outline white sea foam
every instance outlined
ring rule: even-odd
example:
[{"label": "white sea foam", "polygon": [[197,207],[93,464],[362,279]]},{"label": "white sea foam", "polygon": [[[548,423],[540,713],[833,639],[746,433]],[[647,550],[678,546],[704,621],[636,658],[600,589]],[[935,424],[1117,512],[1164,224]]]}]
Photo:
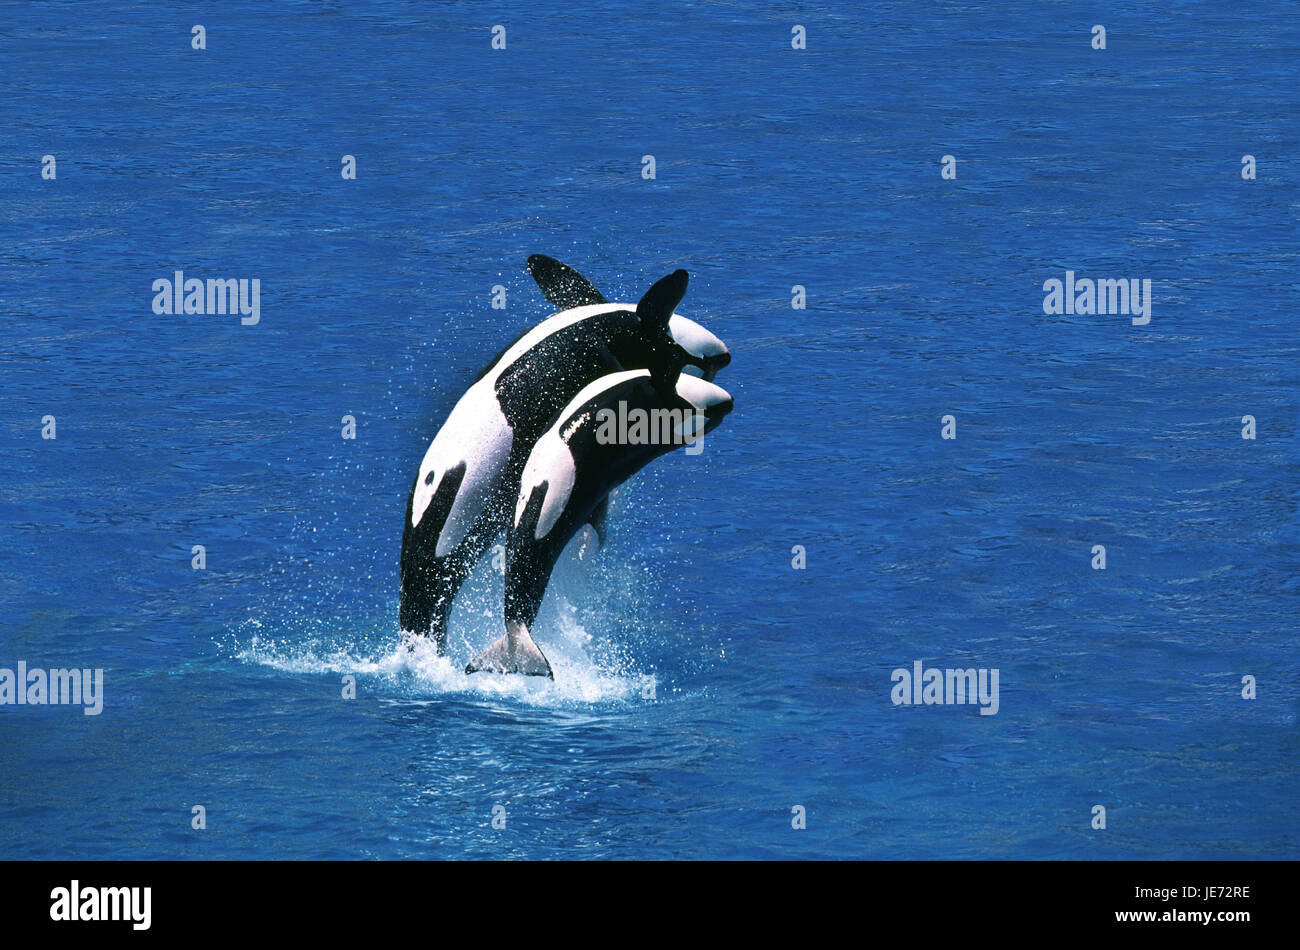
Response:
[{"label": "white sea foam", "polygon": [[539,706],[565,706],[639,699],[645,680],[622,633],[630,625],[607,607],[585,610],[585,625],[573,603],[559,590],[600,588],[611,572],[602,571],[602,579],[588,584],[592,558],[590,543],[585,550],[579,537],[557,566],[550,591],[532,630],[551,664],[555,679],[463,672],[468,659],[505,631],[501,616],[501,579],[485,560],[465,587],[451,618],[446,655],[439,655],[430,639],[400,632],[394,619],[389,626],[362,632],[310,618],[268,621],[248,620],[237,633],[230,653],[239,661],[294,675],[356,675],[359,691],[371,691],[398,701],[420,701],[447,695],[506,699]]}]

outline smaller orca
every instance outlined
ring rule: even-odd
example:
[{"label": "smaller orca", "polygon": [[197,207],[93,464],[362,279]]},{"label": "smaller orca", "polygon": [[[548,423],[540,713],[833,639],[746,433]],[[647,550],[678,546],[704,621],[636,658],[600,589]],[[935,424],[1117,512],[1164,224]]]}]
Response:
[{"label": "smaller orca", "polygon": [[[507,632],[467,665],[466,673],[481,671],[554,677],[549,663],[528,631],[535,619],[556,562],[570,539],[602,507],[610,492],[656,458],[715,429],[733,406],[732,397],[714,383],[682,373],[668,389],[647,369],[611,373],[587,385],[554,419],[548,430],[535,443],[525,464],[513,519],[507,535],[504,620]],[[618,433],[611,420],[631,418],[636,410],[643,410],[652,422],[639,439],[627,437],[632,429]]]}]

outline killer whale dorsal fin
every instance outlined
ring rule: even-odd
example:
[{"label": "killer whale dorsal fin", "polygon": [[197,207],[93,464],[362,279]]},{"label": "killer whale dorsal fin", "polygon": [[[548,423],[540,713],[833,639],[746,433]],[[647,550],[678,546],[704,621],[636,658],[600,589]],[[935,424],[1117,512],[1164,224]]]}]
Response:
[{"label": "killer whale dorsal fin", "polygon": [[685,270],[679,269],[654,283],[637,304],[637,316],[645,328],[660,327],[666,330],[670,318],[686,292],[689,276]]},{"label": "killer whale dorsal fin", "polygon": [[534,254],[529,257],[526,263],[527,268],[548,301],[562,310],[566,310],[585,305],[608,303],[606,299],[589,280],[572,268],[546,255]]}]

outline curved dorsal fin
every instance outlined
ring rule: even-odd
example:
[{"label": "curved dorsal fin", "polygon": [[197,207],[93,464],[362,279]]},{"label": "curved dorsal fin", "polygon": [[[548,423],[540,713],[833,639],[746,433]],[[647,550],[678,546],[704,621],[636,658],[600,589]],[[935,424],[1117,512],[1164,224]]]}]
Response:
[{"label": "curved dorsal fin", "polygon": [[667,328],[668,322],[677,306],[683,298],[687,288],[688,274],[685,270],[679,269],[662,278],[649,288],[637,305],[637,314],[643,326],[649,329],[655,327]]},{"label": "curved dorsal fin", "polygon": [[609,302],[589,280],[570,267],[546,255],[534,254],[527,259],[526,267],[549,302],[563,310],[590,304],[601,304]]}]

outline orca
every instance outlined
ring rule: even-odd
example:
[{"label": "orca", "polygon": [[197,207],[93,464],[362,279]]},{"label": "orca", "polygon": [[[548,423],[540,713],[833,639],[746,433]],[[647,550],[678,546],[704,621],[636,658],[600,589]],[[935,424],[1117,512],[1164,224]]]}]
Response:
[{"label": "orca", "polygon": [[587,385],[611,372],[646,368],[663,388],[686,366],[693,366],[708,380],[730,361],[730,353],[720,339],[695,322],[673,312],[687,290],[688,274],[680,269],[656,282],[636,304],[610,303],[583,275],[546,255],[532,255],[526,265],[548,301],[563,309],[519,336],[487,365],[459,400],[426,451],[408,496],[401,550],[399,619],[402,630],[432,636],[440,653],[445,643],[446,621],[458,591],[483,553],[507,529],[510,508],[527,455],[556,413]]},{"label": "orca", "polygon": [[[481,671],[554,677],[551,665],[529,634],[557,560],[571,538],[585,524],[610,492],[656,458],[716,428],[735,405],[730,394],[711,382],[682,373],[666,394],[648,370],[614,372],[586,386],[558,415],[532,448],[522,475],[513,518],[507,535],[504,613],[506,632],[465,667],[468,674]],[[613,415],[630,409],[642,410],[652,418],[663,411],[680,413],[672,431],[681,441],[608,439],[601,426]]]}]

